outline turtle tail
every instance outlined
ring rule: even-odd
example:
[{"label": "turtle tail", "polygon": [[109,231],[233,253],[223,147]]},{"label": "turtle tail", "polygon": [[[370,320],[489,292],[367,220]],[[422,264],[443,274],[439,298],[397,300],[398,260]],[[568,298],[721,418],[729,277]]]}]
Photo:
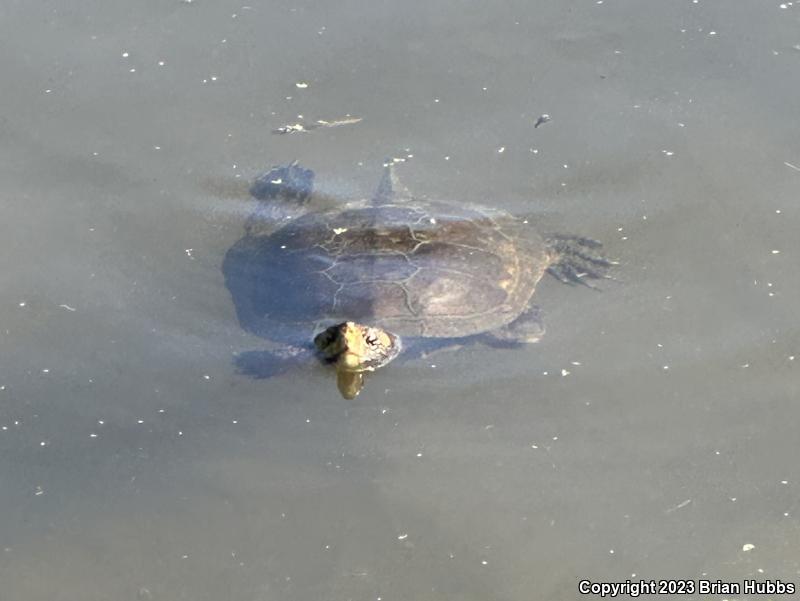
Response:
[{"label": "turtle tail", "polygon": [[607,273],[610,268],[618,263],[603,256],[600,251],[602,245],[599,241],[583,237],[566,235],[552,235],[547,237],[546,241],[552,257],[552,262],[546,270],[561,282],[569,284],[581,284],[591,288],[597,288],[590,280],[605,279],[615,279]]}]

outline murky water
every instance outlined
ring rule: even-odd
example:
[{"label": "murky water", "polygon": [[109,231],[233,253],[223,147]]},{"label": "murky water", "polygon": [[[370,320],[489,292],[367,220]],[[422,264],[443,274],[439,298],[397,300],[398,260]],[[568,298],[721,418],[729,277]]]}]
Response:
[{"label": "murky water", "polygon": [[[589,0],[577,2],[277,2],[5,2],[0,3],[0,201],[4,210],[0,230],[0,578],[4,600],[213,599],[576,599],[579,579],[800,579],[799,406],[800,113],[800,5],[766,2]],[[321,189],[342,197],[371,193],[384,157],[414,153],[401,172],[408,186],[422,194],[537,214],[546,229],[595,236],[623,263],[601,293],[544,280],[537,293],[549,330],[540,344],[516,351],[476,347],[395,364],[374,375],[357,400],[342,400],[321,365],[263,380],[236,373],[234,357],[266,344],[240,327],[220,268],[225,252],[240,237],[251,202],[224,191],[275,164],[295,159],[316,170]],[[360,123],[283,136],[270,133],[277,126],[348,116],[363,118]],[[541,113],[553,119],[534,129]]]}]

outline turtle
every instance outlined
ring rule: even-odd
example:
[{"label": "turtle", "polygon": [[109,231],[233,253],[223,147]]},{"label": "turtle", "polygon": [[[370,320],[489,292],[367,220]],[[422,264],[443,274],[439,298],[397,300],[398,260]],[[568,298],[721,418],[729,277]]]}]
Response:
[{"label": "turtle", "polygon": [[596,289],[592,281],[610,277],[609,270],[615,263],[601,254],[601,243],[591,238],[569,235],[551,235],[540,233],[535,219],[516,217],[500,209],[425,198],[411,194],[398,180],[396,160],[387,160],[377,189],[370,198],[341,201],[314,191],[315,173],[295,162],[275,167],[255,179],[249,191],[258,204],[245,223],[245,235],[227,251],[222,268],[242,328],[276,343],[276,350],[241,354],[236,362],[242,372],[266,378],[314,355],[336,368],[338,389],[345,398],[354,398],[363,387],[365,373],[382,368],[406,350],[411,356],[475,340],[500,347],[537,343],[545,332],[540,308],[531,301],[537,286],[546,272],[566,284],[582,284]]}]

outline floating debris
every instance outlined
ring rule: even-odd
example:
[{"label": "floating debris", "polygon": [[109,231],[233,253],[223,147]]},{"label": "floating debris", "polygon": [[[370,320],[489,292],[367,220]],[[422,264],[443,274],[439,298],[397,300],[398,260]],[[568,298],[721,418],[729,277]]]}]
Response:
[{"label": "floating debris", "polygon": [[545,123],[550,122],[551,118],[549,114],[543,114],[539,116],[534,124],[534,128],[537,128]]},{"label": "floating debris", "polygon": [[691,499],[686,499],[686,500],[666,510],[666,513],[671,513],[687,506],[691,503]]},{"label": "floating debris", "polygon": [[337,119],[329,121],[325,120],[317,120],[316,122],[308,124],[297,123],[287,124],[272,130],[273,133],[278,134],[305,133],[321,128],[328,128],[337,127],[345,125],[349,125],[361,122],[364,119],[356,117],[344,117],[346,118]]},{"label": "floating debris", "polygon": [[800,171],[800,167],[786,161],[783,164],[790,168],[797,171]]},{"label": "floating debris", "polygon": [[304,89],[308,88],[308,83],[304,82],[298,82],[294,85],[299,89]]},{"label": "floating debris", "polygon": [[756,546],[750,543],[748,543],[743,545],[742,550],[744,552],[748,552],[754,549],[755,547]]}]

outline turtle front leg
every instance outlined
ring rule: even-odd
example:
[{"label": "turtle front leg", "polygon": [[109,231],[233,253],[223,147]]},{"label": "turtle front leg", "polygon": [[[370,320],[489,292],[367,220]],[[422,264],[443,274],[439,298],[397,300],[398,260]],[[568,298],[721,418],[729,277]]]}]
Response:
[{"label": "turtle front leg", "polygon": [[497,346],[513,346],[521,344],[530,344],[539,342],[545,332],[545,328],[542,317],[542,312],[539,306],[535,305],[531,305],[512,322],[494,331],[488,333],[484,335],[488,343]]}]

